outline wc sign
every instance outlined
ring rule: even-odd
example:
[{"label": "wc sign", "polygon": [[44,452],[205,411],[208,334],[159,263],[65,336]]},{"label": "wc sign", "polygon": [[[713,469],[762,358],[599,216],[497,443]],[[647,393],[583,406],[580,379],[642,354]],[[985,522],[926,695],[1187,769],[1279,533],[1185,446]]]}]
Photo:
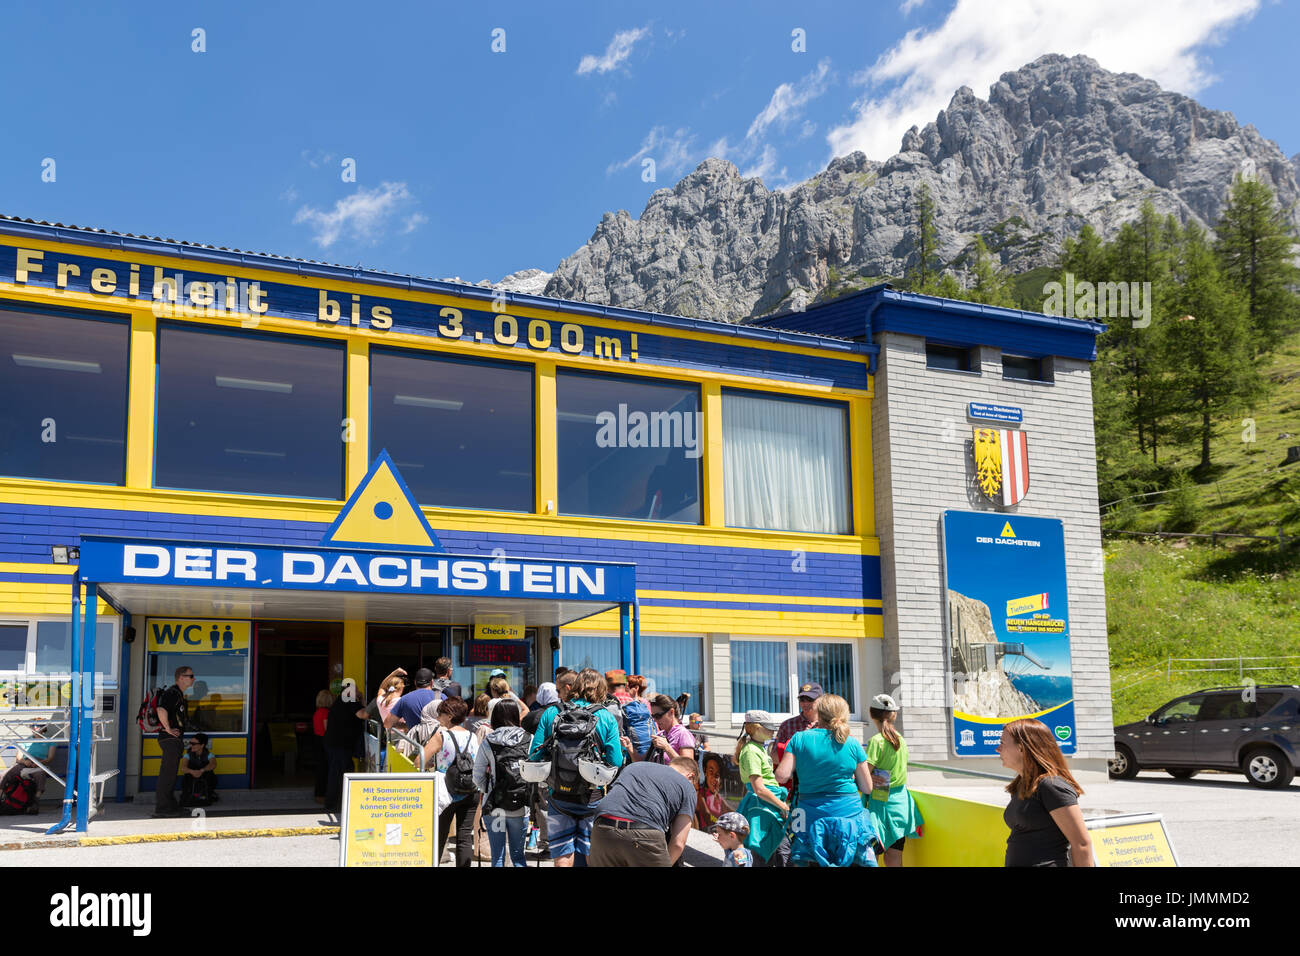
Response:
[{"label": "wc sign", "polygon": [[251,623],[243,621],[177,619],[151,619],[147,622],[148,650],[154,653],[168,653],[183,652],[188,654],[234,652],[248,651],[250,643]]}]

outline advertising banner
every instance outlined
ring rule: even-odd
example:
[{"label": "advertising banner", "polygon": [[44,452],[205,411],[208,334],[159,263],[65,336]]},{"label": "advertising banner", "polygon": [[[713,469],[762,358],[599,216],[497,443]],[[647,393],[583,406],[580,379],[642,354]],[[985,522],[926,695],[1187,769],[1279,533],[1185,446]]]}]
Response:
[{"label": "advertising banner", "polygon": [[1076,734],[1071,669],[1064,531],[1059,519],[980,512],[945,511],[943,519],[947,634],[951,679],[954,753],[958,756],[995,756],[1004,724],[1020,718],[1035,718],[1048,726],[1064,754],[1074,754]]}]

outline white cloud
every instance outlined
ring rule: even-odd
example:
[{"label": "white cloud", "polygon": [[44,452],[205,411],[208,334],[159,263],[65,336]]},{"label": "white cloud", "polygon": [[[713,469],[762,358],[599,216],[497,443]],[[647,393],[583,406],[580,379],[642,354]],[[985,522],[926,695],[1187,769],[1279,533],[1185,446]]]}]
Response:
[{"label": "white cloud", "polygon": [[826,90],[826,80],[830,71],[830,58],[822,58],[814,70],[796,83],[785,83],[778,86],[773,93],[767,105],[753,120],[746,134],[747,138],[756,139],[762,137],[768,127],[774,124],[783,129],[800,115],[801,108],[810,101],[821,95]]},{"label": "white cloud", "polygon": [[294,224],[308,223],[313,229],[316,242],[323,248],[328,248],[343,236],[362,241],[375,242],[395,218],[402,217],[400,229],[401,233],[409,233],[428,220],[421,213],[407,211],[414,200],[405,183],[386,182],[374,189],[358,188],[356,192],[337,201],[332,210],[323,210],[307,205],[299,209],[294,218]]},{"label": "white cloud", "polygon": [[903,16],[907,16],[913,10],[924,4],[925,0],[904,0],[900,7],[900,11]]},{"label": "white cloud", "polygon": [[761,178],[771,187],[774,182],[783,182],[788,178],[786,167],[777,168],[777,154],[775,148],[767,143],[763,148],[757,163],[742,171],[742,176],[746,178],[756,177]]},{"label": "white cloud", "polygon": [[576,71],[579,76],[594,72],[605,74],[615,69],[629,57],[636,43],[650,33],[649,26],[616,33],[608,45],[603,55],[599,56],[590,54],[583,56]]},{"label": "white cloud", "polygon": [[685,128],[680,128],[670,133],[665,126],[656,126],[648,132],[638,151],[620,162],[610,164],[607,168],[607,176],[640,162],[646,157],[654,159],[657,179],[663,173],[672,174],[685,170],[686,166],[696,161],[691,146],[695,137]]},{"label": "white cloud", "polygon": [[1260,0],[1146,0],[1095,0],[1086,4],[1067,4],[1051,0],[958,0],[944,22],[932,30],[912,30],[857,78],[883,91],[870,93],[855,104],[856,117],[849,123],[831,130],[827,137],[833,157],[859,150],[880,161],[896,153],[903,133],[912,125],[923,126],[948,104],[954,91],[965,85],[982,97],[1003,72],[1014,70],[1046,53],[1087,54],[1108,70],[1137,73],[1155,80],[1164,87],[1192,95],[1213,80],[1199,48],[1219,42],[1225,29],[1255,12]]}]

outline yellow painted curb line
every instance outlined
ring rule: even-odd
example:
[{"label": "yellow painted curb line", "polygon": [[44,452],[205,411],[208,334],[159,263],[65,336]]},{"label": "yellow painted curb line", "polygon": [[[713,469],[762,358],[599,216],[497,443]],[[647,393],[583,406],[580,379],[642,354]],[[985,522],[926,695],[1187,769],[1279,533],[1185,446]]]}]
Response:
[{"label": "yellow painted curb line", "polygon": [[78,846],[111,846],[141,843],[157,843],[199,839],[218,839],[323,835],[333,835],[338,833],[338,827],[306,827],[265,828],[222,830],[199,830],[160,834],[143,834],[108,837],[87,837],[78,839]]},{"label": "yellow painted curb line", "polygon": [[306,826],[297,827],[215,830],[197,830],[174,833],[125,835],[109,837],[90,837],[56,840],[33,840],[28,842],[0,844],[0,852],[5,850],[113,846],[149,843],[175,842],[188,840],[335,835],[339,832],[338,826]]}]

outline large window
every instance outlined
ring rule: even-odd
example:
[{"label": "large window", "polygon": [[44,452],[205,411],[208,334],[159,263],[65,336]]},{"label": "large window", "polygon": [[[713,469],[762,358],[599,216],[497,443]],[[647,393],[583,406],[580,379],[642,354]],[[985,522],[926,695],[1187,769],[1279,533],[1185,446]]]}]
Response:
[{"label": "large window", "polygon": [[[60,678],[64,680],[71,675],[71,621],[65,617],[21,621],[15,620],[0,622],[0,672],[9,676],[36,679]],[[118,657],[118,618],[97,618],[94,672],[111,681],[116,676]]]},{"label": "large window", "polygon": [[[775,714],[791,714],[798,711],[798,688],[811,683],[820,684],[825,692],[839,695],[845,699],[854,719],[858,714],[853,642],[822,642],[799,640],[732,640],[730,645],[732,673],[732,710],[735,719],[749,709],[763,709]],[[796,665],[792,671],[790,661]]]},{"label": "large window", "polygon": [[124,483],[128,379],[129,327],[125,320],[80,318],[0,306],[0,474],[17,477],[116,484]]},{"label": "large window", "polygon": [[699,501],[703,428],[698,387],[620,376],[609,376],[561,371],[557,376],[558,507],[561,514],[697,523],[701,520]]},{"label": "large window", "polygon": [[562,634],[561,641],[560,664],[576,671],[589,667],[602,672],[620,667],[620,639],[615,635],[601,635],[597,636]]},{"label": "large window", "polygon": [[845,405],[765,398],[746,393],[723,391],[724,480],[726,525],[733,527],[802,532],[845,533],[850,532],[847,437],[847,410]]},{"label": "large window", "polygon": [[698,637],[659,636],[642,634],[640,656],[643,676],[647,677],[655,691],[675,699],[683,693],[689,693],[691,697],[687,705],[687,713],[709,714],[708,703],[705,697],[703,662],[703,639]]},{"label": "large window", "polygon": [[155,481],[161,487],[339,500],[342,496],[344,457],[344,349],[332,343],[313,343],[256,335],[164,327],[159,330]]},{"label": "large window", "polygon": [[418,353],[375,350],[371,356],[371,459],[386,447],[419,503],[427,505],[529,512],[534,510],[533,366],[442,359]]},{"label": "large window", "polygon": [[249,670],[249,651],[246,647],[238,650],[196,653],[192,651],[153,652],[149,654],[146,685],[149,689],[170,687],[175,681],[174,676],[176,668],[183,665],[193,670],[196,678],[187,693],[188,724],[185,730],[219,733],[247,733]]}]

